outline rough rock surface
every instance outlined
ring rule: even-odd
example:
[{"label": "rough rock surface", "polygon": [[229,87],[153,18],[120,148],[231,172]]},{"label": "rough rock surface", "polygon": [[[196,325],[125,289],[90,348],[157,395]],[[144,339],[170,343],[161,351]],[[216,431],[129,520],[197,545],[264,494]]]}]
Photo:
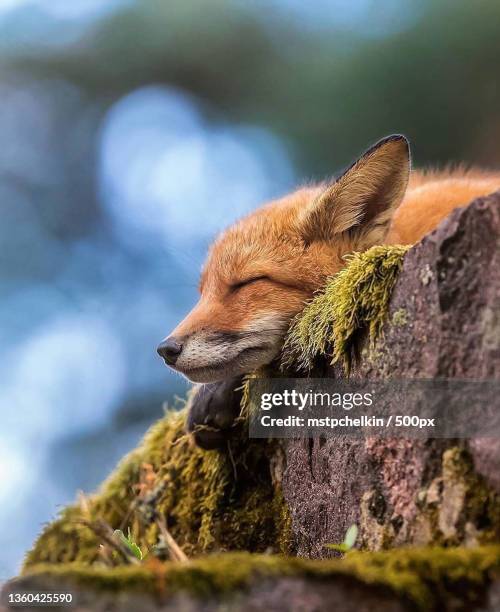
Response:
[{"label": "rough rock surface", "polygon": [[[297,553],[309,557],[325,557],[324,543],[341,541],[350,523],[360,524],[363,543],[372,550],[400,544],[449,543],[474,543],[485,538],[497,538],[500,518],[494,491],[500,491],[500,440],[492,438],[473,439],[468,442],[453,440],[355,439],[343,437],[285,442],[281,476],[285,498],[291,510]],[[408,252],[391,300],[390,311],[381,339],[374,348],[361,347],[361,358],[351,374],[352,378],[462,378],[478,380],[500,379],[500,197],[498,193],[475,201],[465,208],[457,210],[434,231]],[[341,368],[327,366],[324,375],[343,378]]]},{"label": "rough rock surface", "polygon": [[[72,593],[71,609],[81,611],[136,612],[161,611],[252,612],[263,609],[276,612],[322,611],[337,610],[344,612],[399,612],[403,610],[457,612],[473,611],[492,612],[498,610],[500,546],[487,546],[470,549],[409,548],[375,553],[354,551],[342,559],[317,561],[269,555],[242,553],[226,553],[184,562],[149,563],[116,567],[88,566],[80,564],[48,565],[35,568],[29,573],[6,584],[0,598],[7,605],[11,593],[25,594],[45,592]],[[33,609],[29,605],[15,609]]]},{"label": "rough rock surface", "polygon": [[[87,589],[80,589],[70,582],[59,581],[51,587],[59,593],[61,589],[73,593],[75,604],[70,607],[75,612],[228,612],[258,612],[265,610],[272,612],[326,612],[332,610],[332,602],[337,602],[337,609],[347,612],[402,612],[408,609],[405,602],[386,590],[361,584],[351,579],[337,579],[333,581],[320,581],[308,578],[292,577],[280,577],[272,580],[268,579],[256,583],[248,588],[224,597],[197,597],[187,593],[180,593],[170,597],[161,597],[140,593],[117,593],[113,591],[95,591]],[[39,580],[24,578],[16,586],[25,593],[47,588],[46,582],[40,584]],[[20,611],[33,611],[33,606],[18,606],[11,608]]]}]

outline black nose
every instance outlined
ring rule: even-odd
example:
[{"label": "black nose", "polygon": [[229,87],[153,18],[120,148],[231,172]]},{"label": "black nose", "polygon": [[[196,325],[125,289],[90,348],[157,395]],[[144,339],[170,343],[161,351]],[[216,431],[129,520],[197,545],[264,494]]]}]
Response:
[{"label": "black nose", "polygon": [[170,365],[174,365],[182,350],[182,343],[178,341],[175,337],[171,336],[161,342],[157,349],[158,354]]}]

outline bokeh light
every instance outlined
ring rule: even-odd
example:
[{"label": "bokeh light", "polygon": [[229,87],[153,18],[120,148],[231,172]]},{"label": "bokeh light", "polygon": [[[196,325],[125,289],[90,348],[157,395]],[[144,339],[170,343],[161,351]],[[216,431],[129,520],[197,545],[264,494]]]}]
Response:
[{"label": "bokeh light", "polygon": [[283,147],[279,141],[264,130],[249,126],[213,125],[204,120],[201,109],[194,99],[173,88],[150,86],[131,93],[113,106],[105,119],[102,134],[101,174],[102,198],[124,240],[137,241],[137,232],[146,232],[169,248],[187,252],[206,244],[218,231],[254,208],[258,203],[277,195],[291,184],[292,172]]}]

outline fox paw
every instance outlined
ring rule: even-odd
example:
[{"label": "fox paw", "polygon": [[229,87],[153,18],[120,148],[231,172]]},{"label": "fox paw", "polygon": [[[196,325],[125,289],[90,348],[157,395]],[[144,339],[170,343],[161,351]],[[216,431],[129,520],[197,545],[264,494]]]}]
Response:
[{"label": "fox paw", "polygon": [[236,420],[240,413],[242,394],[242,379],[238,377],[224,381],[202,385],[197,390],[191,400],[187,417],[187,429],[192,435],[196,444],[206,450],[225,448],[229,439],[234,435],[236,427]]}]

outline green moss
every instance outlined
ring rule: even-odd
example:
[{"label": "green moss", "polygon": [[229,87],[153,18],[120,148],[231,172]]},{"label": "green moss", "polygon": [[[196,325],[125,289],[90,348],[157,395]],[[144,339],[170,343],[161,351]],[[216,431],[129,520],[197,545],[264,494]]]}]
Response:
[{"label": "green moss", "polygon": [[65,579],[74,584],[98,590],[117,591],[121,590],[147,592],[154,594],[172,594],[183,590],[200,597],[225,594],[245,588],[266,578],[275,578],[279,576],[296,576],[319,580],[328,580],[347,576],[361,584],[385,588],[404,601],[412,602],[420,610],[440,609],[454,601],[460,601],[461,609],[466,609],[468,603],[481,601],[487,586],[500,570],[500,546],[445,549],[437,548],[403,549],[373,553],[353,551],[344,558],[318,561],[269,555],[258,555],[246,553],[228,553],[221,555],[211,555],[182,564],[168,562],[108,569],[75,563],[52,566],[40,565],[32,568],[27,574],[44,579],[57,578],[58,585]]},{"label": "green moss", "polygon": [[276,551],[287,552],[289,544],[289,522],[288,511],[279,490],[271,482],[269,460],[273,447],[267,442],[242,440],[232,443],[232,453],[214,451],[206,452],[194,446],[184,431],[185,411],[168,414],[151,428],[138,448],[126,456],[96,494],[90,497],[84,508],[77,504],[65,508],[57,519],[46,527],[26,557],[25,569],[37,563],[56,563],[76,561],[91,564],[98,560],[100,539],[87,527],[80,523],[83,518],[90,520],[103,519],[114,529],[131,527],[133,538],[144,552],[158,542],[158,530],[156,522],[137,512],[138,494],[146,468],[152,482],[148,482],[156,511],[165,517],[170,532],[188,556],[215,550],[238,550],[261,551],[271,547]]},{"label": "green moss", "polygon": [[[154,591],[160,583],[168,590],[190,589],[203,595],[242,587],[255,575],[299,575],[321,577],[349,574],[365,583],[382,585],[426,608],[458,588],[474,595],[499,565],[499,546],[470,549],[402,549],[376,553],[349,553],[345,559],[317,562],[281,557],[230,553],[193,560],[187,564],[153,563],[105,569],[97,564],[100,539],[80,521],[102,519],[114,529],[131,527],[133,538],[144,552],[158,543],[158,528],[154,520],[136,512],[145,469],[154,480],[147,483],[154,497],[154,509],[164,517],[170,532],[189,558],[204,553],[231,551],[261,552],[270,548],[277,552],[292,553],[290,514],[279,489],[272,483],[269,462],[276,448],[267,441],[250,441],[245,436],[231,443],[231,453],[205,452],[194,446],[184,432],[185,411],[168,414],[151,428],[138,448],[126,456],[96,494],[89,498],[85,507],[76,504],[64,509],[57,520],[47,526],[27,556],[24,572],[65,576],[109,589],[134,588]],[[372,344],[381,330],[396,279],[407,247],[375,247],[366,253],[353,255],[347,268],[335,276],[292,324],[285,347],[289,362],[309,369],[318,355],[325,354],[349,367],[358,334],[367,329]],[[463,449],[457,447],[444,452],[442,472],[422,494],[421,509],[431,541],[444,544],[496,542],[500,539],[500,500],[475,473],[469,456]],[[389,526],[375,526],[378,547],[390,546],[394,535]],[[393,324],[406,324],[406,313],[395,312]],[[249,393],[246,383],[243,404]]]},{"label": "green moss", "polygon": [[330,357],[332,363],[342,361],[347,371],[350,367],[358,338],[361,333],[367,331],[372,344],[380,332],[385,319],[392,291],[403,262],[404,256],[409,247],[403,246],[376,246],[363,253],[356,253],[348,256],[348,266],[330,279],[323,290],[317,295],[293,321],[288,333],[283,350],[283,367],[310,370],[317,356],[326,355]]},{"label": "green moss", "polygon": [[449,603],[451,599],[458,600],[463,605],[467,602],[480,600],[490,579],[497,574],[500,568],[500,546],[472,548],[441,548],[437,547],[419,548],[402,548],[376,553],[353,553],[346,560],[354,574],[365,581],[375,583],[383,581],[397,593],[410,599],[422,609],[444,609],[444,602]]},{"label": "green moss", "polygon": [[[158,542],[158,530],[155,520],[145,524],[133,509],[145,465],[154,476],[155,508],[166,518],[169,530],[188,556],[214,550],[241,550],[260,551],[270,546],[283,551],[289,548],[289,517],[282,497],[271,481],[269,463],[272,447],[270,443],[244,440],[233,444],[232,453],[205,452],[193,446],[184,434],[184,413],[171,413],[151,428],[140,447],[127,456],[94,496],[89,499],[85,518],[79,505],[73,505],[63,510],[58,519],[47,526],[26,559],[26,566],[41,562],[55,563],[73,561],[92,563],[97,560],[100,540],[80,521],[102,519],[113,528],[131,527],[133,538],[144,551]],[[310,365],[317,354],[331,351],[333,361],[343,358],[348,365],[357,332],[367,327],[372,340],[380,330],[390,295],[407,247],[375,247],[364,253],[351,255],[347,268],[336,275],[293,323],[285,347],[290,359],[298,359],[302,365]]]}]

